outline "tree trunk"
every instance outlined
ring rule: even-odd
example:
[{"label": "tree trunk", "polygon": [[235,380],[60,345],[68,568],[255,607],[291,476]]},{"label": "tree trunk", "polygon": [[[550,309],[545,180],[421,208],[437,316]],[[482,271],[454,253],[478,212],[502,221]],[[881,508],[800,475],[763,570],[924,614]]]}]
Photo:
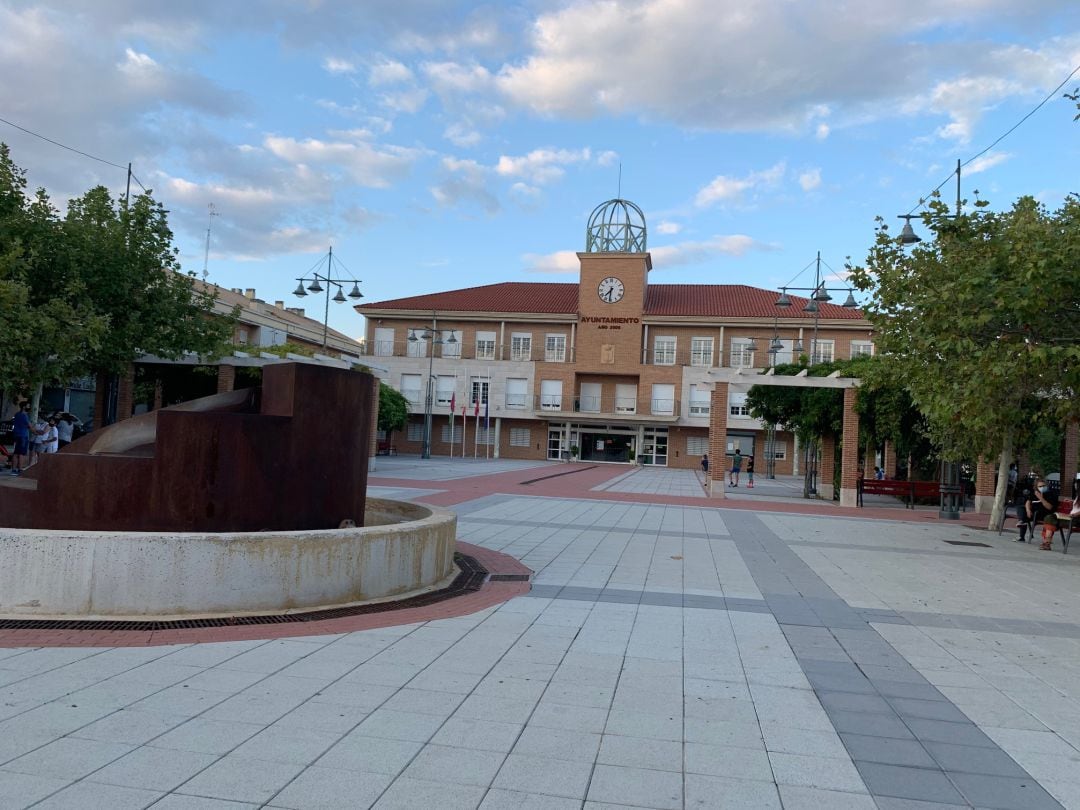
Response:
[{"label": "tree trunk", "polygon": [[1013,451],[1012,433],[1006,433],[999,461],[998,474],[994,499],[990,514],[988,530],[996,530],[1001,523],[1006,506],[1005,501],[1008,484],[1009,468]]},{"label": "tree trunk", "polygon": [[34,388],[31,399],[31,406],[30,411],[31,419],[36,425],[40,408],[43,391],[43,383],[38,382]]}]

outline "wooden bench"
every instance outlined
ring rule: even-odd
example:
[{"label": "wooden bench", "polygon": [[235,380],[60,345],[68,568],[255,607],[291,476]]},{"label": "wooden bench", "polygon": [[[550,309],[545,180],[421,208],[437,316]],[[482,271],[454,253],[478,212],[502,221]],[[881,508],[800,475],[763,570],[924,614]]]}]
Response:
[{"label": "wooden bench", "polygon": [[858,494],[858,506],[863,506],[862,494],[889,495],[905,500],[905,508],[914,508],[915,500],[919,498],[928,498],[935,499],[940,498],[940,483],[935,481],[915,481],[888,479],[864,479],[860,482]]}]

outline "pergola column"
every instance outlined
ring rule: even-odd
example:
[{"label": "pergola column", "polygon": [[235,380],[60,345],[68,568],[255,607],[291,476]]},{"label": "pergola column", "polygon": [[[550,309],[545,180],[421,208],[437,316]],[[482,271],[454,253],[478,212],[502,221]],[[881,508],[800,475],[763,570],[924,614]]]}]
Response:
[{"label": "pergola column", "polygon": [[821,456],[818,468],[818,474],[817,489],[818,497],[829,501],[833,501],[834,491],[835,463],[835,437],[832,433],[821,436]]},{"label": "pergola column", "polygon": [[236,368],[231,365],[225,365],[223,364],[218,366],[217,375],[217,392],[221,393],[235,390],[235,386]]},{"label": "pergola column", "polygon": [[709,437],[709,469],[707,485],[709,496],[720,498],[725,497],[727,459],[726,458],[726,435],[728,412],[729,383],[725,382],[716,382],[711,395]]},{"label": "pergola column", "polygon": [[370,443],[368,469],[373,471],[376,466],[376,460],[378,449],[378,417],[381,381],[376,376],[373,388],[373,400],[370,407],[371,415]]},{"label": "pergola column", "polygon": [[974,510],[977,514],[987,514],[991,511],[995,495],[997,464],[994,460],[980,458],[977,463],[976,470]]},{"label": "pergola column", "polygon": [[841,466],[840,506],[857,507],[857,498],[859,450],[859,418],[855,409],[856,389],[847,387],[844,391],[843,427]]},{"label": "pergola column", "polygon": [[897,465],[895,446],[892,441],[885,441],[884,454],[882,468],[885,479],[894,479],[896,475]]},{"label": "pergola column", "polygon": [[1078,454],[1080,454],[1080,422],[1074,420],[1066,423],[1062,445],[1062,455],[1060,464],[1062,493],[1063,497],[1073,497],[1073,486],[1078,468]]}]

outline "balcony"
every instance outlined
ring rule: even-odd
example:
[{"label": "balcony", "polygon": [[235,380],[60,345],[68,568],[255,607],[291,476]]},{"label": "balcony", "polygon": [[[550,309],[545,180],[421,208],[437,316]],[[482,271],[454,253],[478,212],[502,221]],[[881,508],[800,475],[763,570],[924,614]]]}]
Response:
[{"label": "balcony", "polygon": [[648,416],[677,417],[680,413],[680,401],[671,399],[657,399],[649,401],[646,409],[641,410],[639,400],[632,398],[594,397],[576,397],[571,400],[567,395],[537,395],[534,399],[534,409],[539,412],[571,413],[586,416],[613,418],[624,418],[628,416]]},{"label": "balcony", "polygon": [[[515,362],[542,362],[559,363],[574,362],[574,350],[568,346],[547,347],[535,344],[528,346],[506,344],[500,345],[488,342],[467,344],[459,343],[433,346],[435,359],[447,359],[486,362],[508,361]],[[360,355],[372,357],[396,357],[427,358],[430,346],[422,342],[411,343],[406,340],[366,343]]]}]

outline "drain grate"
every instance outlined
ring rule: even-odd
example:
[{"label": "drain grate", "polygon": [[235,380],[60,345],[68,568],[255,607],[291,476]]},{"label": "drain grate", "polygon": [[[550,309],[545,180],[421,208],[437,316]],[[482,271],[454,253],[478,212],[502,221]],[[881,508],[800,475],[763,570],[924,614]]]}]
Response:
[{"label": "drain grate", "polygon": [[534,483],[564,476],[571,475],[590,470],[596,469],[598,465],[590,465],[586,466],[580,466],[575,469],[570,470],[523,481],[519,482],[522,485],[530,485]]},{"label": "drain grate", "polygon": [[152,631],[313,622],[425,606],[463,594],[480,590],[489,573],[474,557],[456,552],[454,560],[460,571],[449,586],[443,589],[396,601],[364,605],[358,605],[296,613],[214,617],[178,620],[88,620],[66,619],[0,619],[0,630],[69,630]]},{"label": "drain grate", "polygon": [[528,582],[530,578],[530,574],[491,574],[488,579],[493,582]]},{"label": "drain grate", "polygon": [[988,544],[980,542],[949,540],[943,541],[949,545],[976,547],[991,548],[993,547]]}]

